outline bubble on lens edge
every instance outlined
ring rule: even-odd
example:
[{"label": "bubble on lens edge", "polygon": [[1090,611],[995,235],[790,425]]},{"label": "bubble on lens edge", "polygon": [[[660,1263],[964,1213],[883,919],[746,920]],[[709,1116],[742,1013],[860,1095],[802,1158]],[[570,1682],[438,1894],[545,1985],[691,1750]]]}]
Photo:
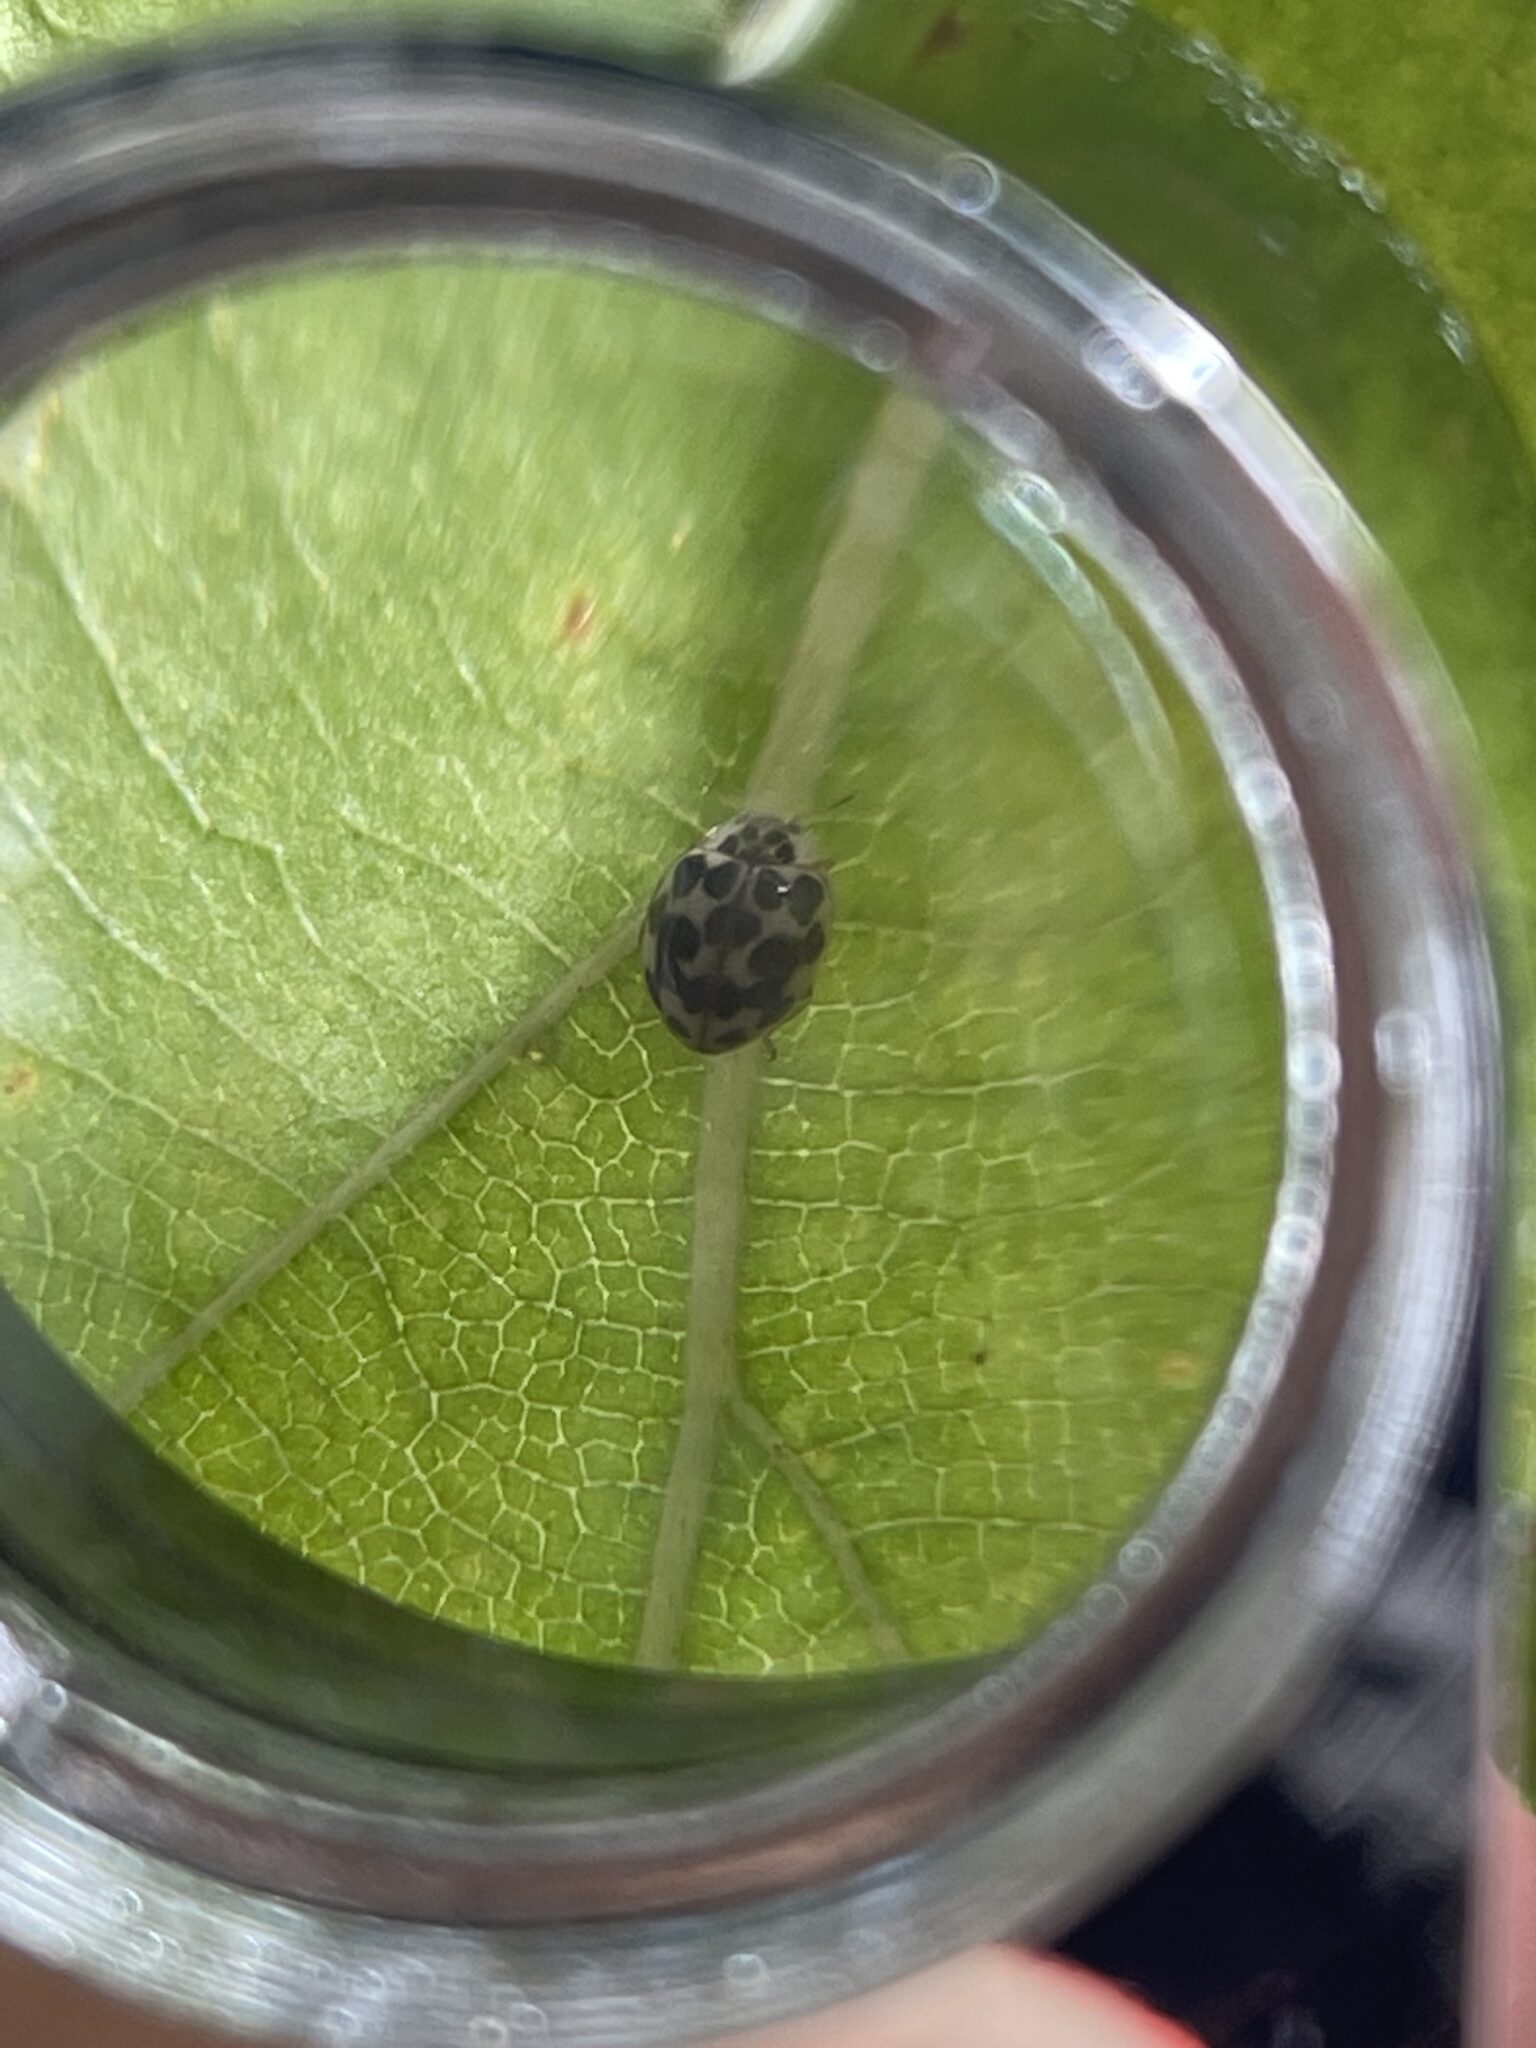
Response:
[{"label": "bubble on lens edge", "polygon": [[1369,211],[1379,214],[1385,212],[1386,200],[1384,192],[1362,169],[1353,163],[1345,162],[1340,165],[1338,175],[1340,185],[1348,193],[1359,200]]},{"label": "bubble on lens edge", "polygon": [[1355,167],[1344,163],[1306,124],[1293,106],[1268,94],[1257,77],[1241,69],[1211,36],[1200,34],[1184,37],[1172,47],[1175,58],[1211,75],[1203,95],[1209,103],[1255,135],[1269,153],[1285,159],[1303,176],[1321,178],[1340,173],[1346,189],[1375,213],[1384,203],[1378,188]]},{"label": "bubble on lens edge", "polygon": [[764,1990],[770,1975],[769,1965],[763,1956],[754,1952],[738,1952],[727,1957],[722,1967],[722,1976],[731,1990],[741,1994],[754,1994]]},{"label": "bubble on lens edge", "polygon": [[1235,120],[1241,120],[1245,107],[1257,94],[1257,81],[1240,69],[1230,58],[1223,55],[1219,62],[1213,60],[1206,67],[1210,75],[1203,94],[1208,103]]},{"label": "bubble on lens edge", "polygon": [[906,337],[894,323],[884,319],[875,319],[864,324],[854,336],[853,349],[856,360],[866,369],[876,374],[888,374],[900,367],[907,354]]},{"label": "bubble on lens edge", "polygon": [[1259,758],[1244,764],[1233,778],[1233,793],[1239,808],[1250,829],[1257,831],[1270,830],[1294,810],[1294,799],[1289,779],[1276,760]]},{"label": "bubble on lens edge", "polygon": [[1048,479],[1033,471],[1016,471],[1005,477],[999,487],[1006,509],[1048,535],[1056,535],[1067,525],[1067,512],[1060,495]]},{"label": "bubble on lens edge", "polygon": [[1345,717],[1343,704],[1336,689],[1322,681],[1312,681],[1294,688],[1287,696],[1284,705],[1286,720],[1296,737],[1309,747],[1323,747],[1336,740],[1343,731]]},{"label": "bubble on lens edge", "polygon": [[1037,470],[1059,451],[1059,445],[1052,431],[1039,416],[1015,400],[1000,398],[988,406],[979,423],[991,447],[998,456],[1022,469]]},{"label": "bubble on lens edge", "polygon": [[1289,1004],[1302,1007],[1331,999],[1334,983],[1332,944],[1328,927],[1321,917],[1302,912],[1283,917],[1278,923],[1276,935],[1282,989]]},{"label": "bubble on lens edge", "polygon": [[1264,1266],[1265,1283],[1288,1294],[1311,1278],[1321,1253],[1323,1238],[1322,1226],[1309,1217],[1282,1215],[1276,1222],[1272,1231]]},{"label": "bubble on lens edge", "polygon": [[505,2021],[494,2015],[482,2014],[471,2017],[466,2029],[466,2039],[471,2048],[505,2048],[510,2039],[510,2031]]},{"label": "bubble on lens edge", "polygon": [[1016,1685],[1006,1672],[991,1673],[978,1681],[969,1696],[983,1712],[990,1714],[1003,1712],[1015,1702]]},{"label": "bubble on lens edge", "polygon": [[1134,0],[1078,0],[1079,7],[1095,25],[1111,35],[1118,35],[1129,26],[1135,11]]},{"label": "bubble on lens edge", "polygon": [[1308,1172],[1289,1176],[1282,1182],[1278,1207],[1289,1222],[1321,1224],[1325,1220],[1328,1203],[1328,1183]]},{"label": "bubble on lens edge", "polygon": [[1137,1537],[1124,1545],[1119,1554],[1120,1569],[1126,1577],[1138,1582],[1146,1582],[1160,1575],[1165,1563],[1163,1551],[1158,1544],[1146,1537]]},{"label": "bubble on lens edge", "polygon": [[813,303],[813,293],[809,281],[797,273],[784,268],[777,268],[767,273],[763,281],[760,297],[763,308],[768,317],[796,329],[803,327],[809,318]]},{"label": "bubble on lens edge", "polygon": [[1303,1102],[1293,1098],[1288,1105],[1286,1124],[1287,1133],[1294,1143],[1308,1149],[1330,1148],[1337,1136],[1338,1122],[1337,1107],[1335,1101]]},{"label": "bubble on lens edge", "polygon": [[991,210],[1000,193],[1001,181],[996,168],[983,157],[962,153],[949,157],[941,168],[939,182],[940,196],[953,211],[969,217],[981,217]]},{"label": "bubble on lens edge", "polygon": [[1108,1583],[1100,1583],[1089,1589],[1082,1602],[1082,1610],[1090,1624],[1100,1627],[1107,1626],[1121,1619],[1128,1610],[1129,1602],[1123,1587]]},{"label": "bubble on lens edge", "polygon": [[1215,1405],[1214,1416],[1221,1426],[1237,1433],[1245,1433],[1251,1427],[1254,1417],[1254,1404],[1248,1397],[1240,1394],[1228,1393],[1221,1396]]},{"label": "bubble on lens edge", "polygon": [[1327,1099],[1337,1092],[1342,1077],[1342,1065],[1338,1047],[1332,1038],[1321,1031],[1313,1030],[1298,1032],[1287,1053],[1287,1078],[1292,1091],[1303,1100]]},{"label": "bubble on lens edge", "polygon": [[46,1677],[37,1690],[37,1713],[44,1720],[59,1720],[70,1704],[70,1693],[53,1677]]},{"label": "bubble on lens edge", "polygon": [[1228,61],[1219,44],[1209,35],[1201,33],[1182,38],[1176,46],[1175,53],[1183,61],[1197,67],[1214,70],[1222,68]]},{"label": "bubble on lens edge", "polygon": [[1251,1329],[1262,1342],[1273,1347],[1283,1339],[1293,1320],[1293,1305],[1287,1292],[1261,1284],[1250,1309],[1249,1320]]},{"label": "bubble on lens edge", "polygon": [[139,1926],[132,1929],[128,1937],[129,1946],[139,1961],[148,1966],[156,1966],[164,1960],[166,1945],[164,1937],[153,1927]]},{"label": "bubble on lens edge", "polygon": [[1118,335],[1108,328],[1097,328],[1082,346],[1082,362],[1089,373],[1118,399],[1133,410],[1150,411],[1163,404],[1165,393],[1153,375]]},{"label": "bubble on lens edge", "polygon": [[1401,1008],[1384,1012],[1377,1021],[1374,1033],[1374,1045],[1378,1075],[1388,1092],[1409,1097],[1420,1092],[1430,1077],[1432,1058],[1431,1030],[1426,1018],[1418,1012]]},{"label": "bubble on lens edge", "polygon": [[1436,323],[1440,338],[1461,363],[1470,363],[1476,351],[1475,339],[1467,320],[1454,307],[1446,306],[1439,311]]}]

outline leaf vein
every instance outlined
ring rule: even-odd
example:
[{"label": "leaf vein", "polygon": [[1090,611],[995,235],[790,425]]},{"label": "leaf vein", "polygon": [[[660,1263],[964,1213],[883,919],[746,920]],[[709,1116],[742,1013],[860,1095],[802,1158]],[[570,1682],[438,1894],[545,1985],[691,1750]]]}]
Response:
[{"label": "leaf vein", "polygon": [[785,1480],[833,1563],[879,1651],[891,1661],[905,1660],[911,1653],[894,1616],[867,1572],[853,1537],[798,1452],[775,1425],[755,1404],[736,1392],[729,1403],[733,1417],[759,1447],[775,1471]]},{"label": "leaf vein", "polygon": [[279,1073],[322,1111],[367,1131],[375,1128],[365,1119],[320,1095],[293,1064],[262,1045],[202,985],[168,965],[155,951],[138,940],[128,927],[99,905],[55,848],[51,839],[24,801],[13,792],[7,792],[8,806],[31,845],[90,921],[134,960],[163,983],[187,997],[265,1065]]},{"label": "leaf vein", "polygon": [[348,1174],[241,1269],[176,1336],[143,1361],[116,1392],[117,1406],[130,1410],[226,1318],[364,1195],[380,1184],[402,1159],[450,1118],[514,1058],[560,1018],[581,993],[603,979],[634,942],[635,918],[629,914],[591,951],[501,1033],[460,1075],[425,1101]]}]

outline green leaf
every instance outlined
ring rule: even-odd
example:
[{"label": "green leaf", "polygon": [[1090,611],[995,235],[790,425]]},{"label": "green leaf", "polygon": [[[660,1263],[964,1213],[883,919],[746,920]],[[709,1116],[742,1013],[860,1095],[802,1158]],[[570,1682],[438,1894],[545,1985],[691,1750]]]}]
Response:
[{"label": "green leaf", "polygon": [[[377,0],[326,0],[323,8],[298,0],[4,0],[0,7],[0,78],[15,83],[82,57],[100,56],[135,42],[162,40],[189,31],[226,26],[235,31],[300,25],[354,13],[377,18]],[[628,0],[488,0],[487,12],[503,14],[523,33],[568,39],[573,33],[620,44],[628,51],[670,55],[714,50],[723,19],[729,20],[735,0],[651,0],[640,10]]]},{"label": "green leaf", "polygon": [[[3,662],[6,1132],[16,1164],[3,1223],[8,1284],[168,1458],[308,1556],[441,1616],[579,1655],[797,1671],[974,1648],[1040,1621],[1104,1562],[1176,1463],[1229,1352],[1261,1248],[1275,1166],[1274,1029],[1254,872],[1201,733],[1167,681],[1145,673],[1083,570],[1043,534],[1032,565],[982,521],[971,452],[922,428],[904,460],[913,509],[888,564],[849,515],[890,496],[893,419],[875,379],[783,332],[640,285],[477,265],[400,265],[247,287],[117,346],[35,399],[4,433],[0,541],[13,593]],[[632,921],[662,864],[767,777],[803,787],[839,906],[817,1000],[768,1063],[750,1053],[706,1065],[671,1041],[640,985]],[[1139,742],[1114,691],[1141,689]]]}]

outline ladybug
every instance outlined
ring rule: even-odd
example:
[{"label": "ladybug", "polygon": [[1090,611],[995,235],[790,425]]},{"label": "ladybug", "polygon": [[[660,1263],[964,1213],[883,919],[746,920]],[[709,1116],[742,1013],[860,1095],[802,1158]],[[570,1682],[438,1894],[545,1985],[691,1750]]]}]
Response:
[{"label": "ladybug", "polygon": [[816,967],[826,945],[830,918],[830,890],[808,834],[796,822],[749,811],[716,826],[666,870],[648,906],[641,943],[646,986],[668,1028],[694,1051],[708,1055],[732,1051],[756,1039],[800,1010],[811,996]]}]

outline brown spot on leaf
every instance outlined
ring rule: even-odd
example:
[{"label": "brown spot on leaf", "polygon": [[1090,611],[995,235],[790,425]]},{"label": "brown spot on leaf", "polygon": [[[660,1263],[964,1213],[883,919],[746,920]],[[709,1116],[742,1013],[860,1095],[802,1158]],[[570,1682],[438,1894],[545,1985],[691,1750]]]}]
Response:
[{"label": "brown spot on leaf", "polygon": [[563,616],[561,627],[561,638],[567,645],[577,645],[583,642],[587,637],[595,616],[596,604],[591,594],[585,591],[578,591],[572,597]]},{"label": "brown spot on leaf", "polygon": [[18,1065],[0,1083],[0,1095],[19,1102],[28,1100],[37,1092],[39,1077],[35,1068],[27,1065]]},{"label": "brown spot on leaf", "polygon": [[946,7],[935,19],[929,31],[918,48],[916,55],[919,62],[926,62],[954,52],[963,46],[970,34],[970,26],[956,7]]}]

